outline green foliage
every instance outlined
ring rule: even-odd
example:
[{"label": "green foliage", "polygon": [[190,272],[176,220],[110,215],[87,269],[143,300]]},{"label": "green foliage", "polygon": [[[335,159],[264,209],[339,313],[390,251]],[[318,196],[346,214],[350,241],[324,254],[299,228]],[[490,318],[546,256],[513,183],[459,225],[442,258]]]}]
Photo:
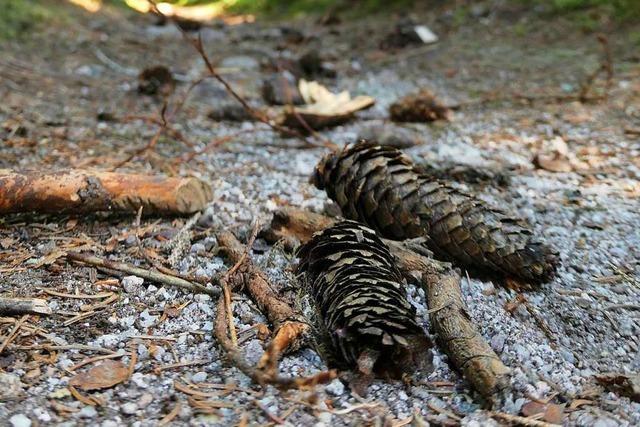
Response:
[{"label": "green foliage", "polygon": [[31,0],[3,0],[0,9],[0,40],[19,38],[23,37],[36,27],[52,17],[53,15],[52,9],[44,6],[42,2]]}]

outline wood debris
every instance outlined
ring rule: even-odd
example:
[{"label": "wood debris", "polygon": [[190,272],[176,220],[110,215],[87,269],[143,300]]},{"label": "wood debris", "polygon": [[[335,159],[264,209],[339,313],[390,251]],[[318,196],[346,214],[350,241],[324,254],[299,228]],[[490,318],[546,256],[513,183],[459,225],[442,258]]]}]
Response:
[{"label": "wood debris", "polygon": [[62,213],[82,213],[98,211],[136,212],[142,206],[147,213],[182,215],[202,210],[212,197],[211,186],[195,178],[165,178],[154,176],[105,172],[95,172],[72,169],[58,172],[46,173],[36,171],[20,172],[0,170],[0,214],[21,212]]},{"label": "wood debris", "polygon": [[619,395],[627,397],[636,402],[640,402],[640,374],[609,373],[611,374],[596,375],[596,380],[607,389],[614,392]]},{"label": "wood debris", "polygon": [[0,316],[23,314],[51,314],[52,312],[45,300],[37,298],[12,298],[0,297]]}]

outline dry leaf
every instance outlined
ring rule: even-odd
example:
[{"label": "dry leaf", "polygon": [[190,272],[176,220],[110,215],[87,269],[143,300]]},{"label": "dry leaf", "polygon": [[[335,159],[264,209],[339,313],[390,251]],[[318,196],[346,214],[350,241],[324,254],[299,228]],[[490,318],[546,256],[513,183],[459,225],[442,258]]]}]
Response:
[{"label": "dry leaf", "polygon": [[354,113],[360,110],[371,107],[375,102],[374,98],[367,96],[359,96],[352,98],[347,90],[337,94],[332,93],[325,87],[317,82],[313,81],[309,82],[301,78],[299,85],[300,93],[306,104],[299,107],[290,107],[285,108],[284,115],[280,120],[280,124],[289,127],[303,130],[307,130],[301,120],[305,122],[312,129],[319,129],[340,124],[345,122],[352,118]]},{"label": "dry leaf", "polygon": [[565,409],[564,405],[560,405],[551,403],[548,403],[544,413],[543,419],[549,423],[554,424],[562,425],[564,416],[564,409]]},{"label": "dry leaf", "polygon": [[596,380],[608,390],[620,395],[627,397],[636,402],[640,402],[640,374],[633,374],[611,373],[612,374],[596,375]]},{"label": "dry leaf", "polygon": [[536,167],[555,172],[570,172],[576,170],[580,170],[589,169],[589,165],[576,157],[574,153],[570,152],[568,145],[562,137],[556,137],[551,140],[544,142],[543,147],[536,155],[533,162]]},{"label": "dry leaf", "polygon": [[535,415],[543,413],[545,410],[545,405],[541,403],[533,401],[529,401],[524,404],[521,408],[521,412],[523,416],[527,417],[531,417]]},{"label": "dry leaf", "polygon": [[109,388],[122,382],[128,378],[128,368],[119,361],[107,360],[102,363],[92,368],[85,372],[76,375],[69,380],[69,385],[79,388],[85,391],[95,390]]}]

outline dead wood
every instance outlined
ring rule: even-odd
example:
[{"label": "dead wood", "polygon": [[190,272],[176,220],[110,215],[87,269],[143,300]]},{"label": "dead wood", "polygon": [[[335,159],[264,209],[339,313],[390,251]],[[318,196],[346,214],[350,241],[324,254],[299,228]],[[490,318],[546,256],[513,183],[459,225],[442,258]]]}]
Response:
[{"label": "dead wood", "polygon": [[0,214],[37,211],[44,213],[79,213],[101,211],[135,212],[142,206],[145,213],[184,215],[196,212],[204,208],[212,197],[211,187],[197,178],[165,178],[146,175],[77,170],[72,169],[58,172],[44,173],[36,171],[20,172],[0,170]]},{"label": "dead wood", "polygon": [[51,314],[52,312],[45,300],[36,298],[10,298],[0,297],[0,316],[23,314]]},{"label": "dead wood", "polygon": [[[417,280],[426,291],[431,324],[437,337],[438,343],[442,349],[449,357],[454,366],[461,371],[470,384],[486,399],[490,402],[496,393],[507,385],[507,378],[510,371],[501,361],[477,330],[464,306],[460,286],[460,277],[445,264],[426,257],[411,249],[409,245],[394,241],[384,240],[398,260],[398,265],[403,274],[410,280]],[[334,220],[326,216],[292,208],[284,208],[275,213],[272,223],[262,234],[264,238],[272,242],[283,239],[290,244],[306,242],[312,234],[332,224]]]},{"label": "dead wood", "polygon": [[162,284],[181,288],[189,292],[200,293],[205,293],[216,297],[220,292],[213,289],[207,288],[201,284],[193,283],[182,278],[159,272],[145,269],[121,262],[117,262],[104,259],[91,255],[84,254],[76,252],[68,252],[66,255],[67,259],[94,266],[101,270],[105,270],[109,272],[114,270],[120,272],[137,276],[147,280]]},{"label": "dead wood", "polygon": [[266,315],[274,330],[274,336],[265,353],[258,364],[258,368],[268,376],[276,376],[278,364],[281,355],[287,352],[296,350],[304,344],[310,329],[308,324],[300,321],[300,315],[276,293],[268,279],[262,271],[255,267],[248,257],[242,257],[247,251],[231,232],[221,232],[217,237],[220,247],[238,267],[233,276],[258,307],[260,311]]}]

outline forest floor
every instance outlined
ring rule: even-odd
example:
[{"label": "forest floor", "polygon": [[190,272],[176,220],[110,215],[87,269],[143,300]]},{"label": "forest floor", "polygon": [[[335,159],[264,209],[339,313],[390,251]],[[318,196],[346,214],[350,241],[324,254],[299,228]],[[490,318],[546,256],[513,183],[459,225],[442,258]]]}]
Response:
[{"label": "forest floor", "polygon": [[[120,164],[157,134],[163,99],[137,92],[137,73],[148,66],[164,65],[191,82],[205,74],[202,60],[173,25],[156,26],[154,18],[109,8],[94,14],[72,9],[70,22],[51,26],[21,41],[3,41],[0,67],[0,169],[36,169],[93,168],[200,177],[213,185],[214,200],[197,220],[184,251],[175,250],[174,238],[187,220],[144,217],[138,227],[134,216],[13,215],[0,218],[0,291],[3,296],[45,297],[54,314],[28,317],[0,357],[0,418],[16,426],[35,425],[155,425],[175,409],[174,425],[290,424],[295,425],[425,425],[484,425],[499,424],[439,351],[433,373],[416,373],[411,384],[374,381],[363,404],[339,380],[315,390],[283,393],[257,387],[226,361],[212,334],[215,306],[210,296],[191,294],[157,284],[121,278],[65,261],[64,250],[82,250],[149,268],[136,242],[165,259],[174,251],[173,269],[207,278],[230,267],[216,252],[215,232],[225,228],[246,239],[254,219],[266,224],[275,208],[290,205],[321,212],[330,204],[325,194],[308,184],[308,175],[327,149],[305,146],[247,118],[237,121],[211,119],[222,111],[241,113],[221,84],[209,78],[195,87],[177,115],[172,113],[190,85],[181,81],[168,101],[167,120],[184,138],[162,136],[155,147]],[[446,8],[414,13],[415,21],[429,26],[441,39],[436,43],[381,51],[379,43],[397,24],[399,16],[377,15],[324,26],[313,20],[211,25],[201,30],[205,50],[238,92],[256,107],[266,107],[260,89],[271,59],[314,51],[335,68],[336,77],[314,77],[332,90],[373,96],[377,103],[348,123],[322,132],[323,137],[342,146],[361,136],[392,134],[406,144],[405,152],[480,197],[510,209],[530,221],[539,237],[559,250],[562,262],[556,279],[526,295],[527,304],[516,304],[517,292],[485,279],[463,277],[463,293],[473,322],[512,372],[511,391],[493,410],[514,415],[530,415],[533,400],[560,404],[565,425],[640,425],[640,403],[601,388],[593,376],[607,372],[638,373],[640,363],[640,54],[630,35],[639,33],[640,25],[605,25],[614,71],[608,91],[604,73],[593,82],[591,96],[609,92],[607,99],[582,102],[572,98],[603,60],[603,49],[593,32],[585,32],[571,19],[481,2],[462,18]],[[91,407],[68,393],[68,379],[88,368],[73,366],[87,358],[113,352],[127,366],[132,350],[138,355],[131,381],[90,394],[102,403]],[[447,104],[458,105],[450,121],[405,125],[389,122],[388,106],[399,97],[427,87]],[[254,325],[267,321],[246,296],[234,295],[234,321],[246,359],[256,362],[265,347]],[[259,239],[250,255],[284,294],[296,297],[289,255]],[[283,359],[281,370],[284,375],[310,374],[327,368],[315,351],[306,348]],[[220,401],[219,407],[202,411],[180,383]],[[425,327],[429,325],[424,293],[411,287],[410,296]],[[542,168],[534,166],[535,155],[559,153],[555,163]],[[3,341],[18,324],[3,317],[0,326]]]}]

